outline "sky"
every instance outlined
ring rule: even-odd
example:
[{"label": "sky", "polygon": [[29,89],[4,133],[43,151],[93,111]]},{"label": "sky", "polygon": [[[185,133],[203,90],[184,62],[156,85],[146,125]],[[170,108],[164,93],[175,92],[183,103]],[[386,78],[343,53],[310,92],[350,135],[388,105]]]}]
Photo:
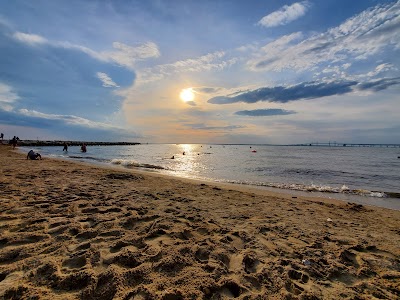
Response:
[{"label": "sky", "polygon": [[22,139],[96,141],[128,141],[146,143],[217,143],[288,144],[319,142],[360,143],[400,143],[400,1],[354,0],[307,0],[303,1],[263,0],[192,0],[128,0],[58,0],[15,1],[0,0],[0,131],[9,139],[15,135]]}]

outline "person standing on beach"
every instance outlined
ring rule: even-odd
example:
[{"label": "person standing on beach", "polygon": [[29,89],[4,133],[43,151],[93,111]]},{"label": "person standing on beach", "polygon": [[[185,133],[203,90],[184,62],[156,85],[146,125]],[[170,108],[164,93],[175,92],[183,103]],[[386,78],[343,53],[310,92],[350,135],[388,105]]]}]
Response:
[{"label": "person standing on beach", "polygon": [[64,145],[63,151],[69,152],[68,151],[68,146],[66,142],[64,142],[63,147]]},{"label": "person standing on beach", "polygon": [[1,140],[3,141],[4,135],[2,132],[0,135]]},{"label": "person standing on beach", "polygon": [[17,138],[15,135],[11,141],[11,143],[13,147],[13,150],[17,145]]}]

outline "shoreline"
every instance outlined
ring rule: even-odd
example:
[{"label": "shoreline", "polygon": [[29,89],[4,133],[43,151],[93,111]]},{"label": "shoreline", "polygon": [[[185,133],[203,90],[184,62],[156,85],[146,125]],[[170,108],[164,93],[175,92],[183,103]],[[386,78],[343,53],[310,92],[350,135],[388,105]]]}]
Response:
[{"label": "shoreline", "polygon": [[[310,187],[310,190],[275,186],[273,184],[267,185],[246,182],[242,183],[213,179],[196,178],[186,177],[164,172],[166,170],[158,170],[157,168],[147,167],[136,166],[131,167],[120,164],[115,164],[108,162],[97,160],[86,160],[90,158],[84,157],[74,156],[70,158],[58,157],[48,157],[48,159],[57,159],[86,164],[89,166],[99,166],[107,168],[116,168],[122,170],[144,172],[148,174],[157,174],[177,179],[191,180],[195,182],[202,182],[210,184],[215,184],[226,185],[234,189],[245,189],[257,191],[259,190],[273,193],[286,195],[286,197],[304,197],[322,199],[334,200],[353,203],[370,206],[396,210],[400,211],[400,194],[392,192],[381,192],[361,190],[339,192],[333,190],[319,191],[317,187]],[[378,195],[369,195],[369,193],[376,194]],[[358,191],[363,192],[364,193],[355,193]],[[20,149],[19,152],[23,153]],[[380,196],[382,194],[385,196]]]},{"label": "shoreline", "polygon": [[12,151],[10,147],[0,146],[1,183],[0,248],[0,297],[7,299],[36,297],[40,299],[222,299],[322,299],[353,298],[366,299],[372,297],[394,299],[400,296],[400,251],[398,242],[400,237],[400,211],[349,203],[337,200],[273,192],[244,187],[233,188],[230,184],[204,182],[137,170],[97,166],[68,160],[44,158],[40,161],[26,160],[26,155]]}]

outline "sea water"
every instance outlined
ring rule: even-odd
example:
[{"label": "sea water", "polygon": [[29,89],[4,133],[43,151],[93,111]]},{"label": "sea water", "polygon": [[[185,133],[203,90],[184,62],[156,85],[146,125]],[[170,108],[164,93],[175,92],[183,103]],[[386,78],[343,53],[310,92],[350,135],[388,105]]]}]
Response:
[{"label": "sea water", "polygon": [[130,146],[89,146],[86,153],[80,153],[80,147],[69,147],[68,152],[62,151],[62,147],[38,147],[34,149],[46,157],[57,157],[89,162],[116,165],[122,168],[137,168],[174,176],[216,182],[222,182],[249,185],[272,189],[286,189],[315,195],[390,208],[395,209],[400,209],[400,164],[400,148],[376,147],[333,147],[309,146],[232,145],[181,144],[143,144]]}]

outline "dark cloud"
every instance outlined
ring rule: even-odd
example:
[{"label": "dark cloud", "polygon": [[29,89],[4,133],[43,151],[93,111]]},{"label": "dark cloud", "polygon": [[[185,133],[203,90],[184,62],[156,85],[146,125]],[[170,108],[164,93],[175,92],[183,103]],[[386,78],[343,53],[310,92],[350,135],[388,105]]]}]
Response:
[{"label": "dark cloud", "polygon": [[371,90],[377,92],[388,88],[394,85],[400,84],[400,77],[396,77],[394,78],[386,78],[368,81],[360,83],[361,82],[347,80],[326,82],[306,82],[287,87],[283,86],[267,87],[249,91],[241,92],[240,94],[223,96],[219,96],[209,99],[207,103],[218,104],[225,104],[241,102],[250,103],[254,103],[262,101],[282,103],[299,100],[319,98],[328,96],[341,95],[349,93],[353,91],[353,89],[362,90]]},{"label": "dark cloud", "polygon": [[379,91],[384,90],[394,85],[400,84],[400,77],[395,77],[397,78],[385,78],[377,80],[367,82],[363,83],[361,83],[356,87],[360,90],[371,90],[376,92]]},{"label": "dark cloud", "polygon": [[191,106],[196,106],[196,103],[193,101],[188,101],[185,103]]},{"label": "dark cloud", "polygon": [[260,69],[264,68],[269,65],[279,60],[279,58],[277,57],[275,58],[271,58],[264,60],[263,60],[259,62],[255,65],[255,68],[262,68]]},{"label": "dark cloud", "polygon": [[237,129],[245,128],[245,126],[238,125],[220,126],[207,126],[204,124],[185,124],[186,127],[190,127],[191,129],[200,130],[220,131],[229,131]]},{"label": "dark cloud", "polygon": [[308,49],[303,52],[302,54],[305,55],[316,53],[317,54],[320,52],[325,50],[328,49],[334,45],[334,43],[332,42],[322,42],[320,43],[315,45],[315,46]]},{"label": "dark cloud", "polygon": [[251,103],[262,101],[285,103],[291,101],[324,97],[328,96],[345,94],[351,92],[353,86],[357,85],[358,82],[354,81],[343,81],[321,82],[306,82],[287,87],[283,86],[269,87],[262,88],[255,90],[242,93],[236,96],[228,97],[230,96],[220,96],[209,99],[208,102],[214,104],[224,104],[240,102]]},{"label": "dark cloud", "polygon": [[203,93],[209,94],[214,93],[220,90],[222,88],[216,87],[197,87],[193,89],[198,92]]},{"label": "dark cloud", "polygon": [[236,115],[245,116],[267,116],[286,115],[294,114],[297,112],[279,109],[257,109],[255,110],[247,110],[239,111],[235,113]]}]

